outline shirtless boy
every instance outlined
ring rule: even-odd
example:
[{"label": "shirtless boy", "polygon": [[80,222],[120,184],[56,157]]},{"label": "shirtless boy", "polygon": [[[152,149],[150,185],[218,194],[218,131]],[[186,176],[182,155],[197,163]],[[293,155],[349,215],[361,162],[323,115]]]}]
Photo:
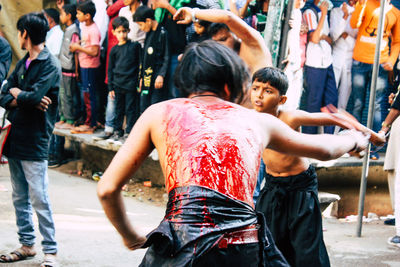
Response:
[{"label": "shirtless boy", "polygon": [[[329,266],[329,258],[322,238],[322,222],[318,198],[318,185],[315,171],[306,158],[286,154],[266,148],[263,153],[263,160],[267,166],[265,175],[266,181],[265,186],[261,192],[256,205],[256,210],[263,213],[269,228],[277,245],[291,266]],[[254,109],[259,112],[270,114],[278,118],[294,130],[299,131],[300,126],[307,125],[337,125],[343,128],[348,128],[340,123],[331,115],[324,113],[309,113],[301,110],[283,111],[278,108],[285,103],[287,99],[285,95],[288,87],[288,81],[286,75],[279,69],[266,67],[261,69],[254,73],[251,91],[251,99]]]},{"label": "shirtless boy", "polygon": [[[248,83],[248,71],[242,60],[230,49],[213,41],[206,41],[201,43],[194,43],[186,50],[177,69],[175,83],[185,97],[162,102],[149,107],[138,120],[125,143],[118,152],[101,179],[98,186],[98,195],[108,218],[123,238],[124,244],[131,250],[137,249],[143,246],[149,247],[141,266],[261,266],[266,262],[272,266],[288,266],[270,238],[267,243],[263,221],[258,218],[253,207],[252,196],[257,177],[259,158],[266,147],[277,151],[326,160],[338,157],[356,147],[363,149],[367,146],[367,138],[362,134],[355,131],[348,132],[341,136],[321,135],[310,136],[298,133],[273,116],[253,111],[232,103],[243,96],[243,89]],[[122,186],[129,180],[155,146],[159,154],[160,164],[166,179],[166,186],[169,196],[166,215],[158,228],[146,237],[142,236],[130,223],[126,214],[121,193]]]}]

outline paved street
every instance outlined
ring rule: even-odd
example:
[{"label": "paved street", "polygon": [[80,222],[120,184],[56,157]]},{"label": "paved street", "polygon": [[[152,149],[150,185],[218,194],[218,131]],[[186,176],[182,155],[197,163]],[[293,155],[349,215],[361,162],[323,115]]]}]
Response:
[{"label": "paved street", "polygon": [[[50,170],[50,196],[52,203],[57,230],[56,235],[59,245],[59,259],[61,266],[90,266],[94,267],[109,266],[138,266],[144,253],[143,250],[131,252],[124,248],[120,238],[105,217],[95,194],[96,182]],[[394,233],[394,227],[384,225],[380,222],[365,224],[363,228],[363,238],[354,238],[356,223],[342,223],[335,219],[323,221],[326,229],[324,233],[331,260],[332,266],[342,267],[367,266],[383,266],[400,267],[400,248],[389,247],[386,243],[387,238]],[[14,212],[11,202],[11,186],[9,180],[8,165],[0,166],[0,253],[7,252],[18,247]],[[145,233],[156,227],[163,215],[163,208],[137,201],[131,198],[125,198],[131,221]],[[34,259],[13,264],[0,264],[0,266],[38,266],[43,256],[39,253]],[[1,191],[2,186],[8,191]]]}]

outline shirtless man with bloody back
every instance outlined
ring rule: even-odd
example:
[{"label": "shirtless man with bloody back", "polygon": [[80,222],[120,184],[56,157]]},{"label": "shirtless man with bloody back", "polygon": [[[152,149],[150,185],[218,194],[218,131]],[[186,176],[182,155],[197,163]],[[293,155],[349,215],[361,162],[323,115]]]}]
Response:
[{"label": "shirtless man with bloody back", "polygon": [[[231,102],[240,100],[249,83],[249,75],[243,61],[230,49],[213,41],[207,41],[199,44],[194,44],[187,49],[177,70],[175,82],[186,98],[170,100],[149,107],[138,120],[126,142],[119,151],[104,174],[98,186],[98,195],[108,217],[122,237],[125,245],[132,250],[142,247],[149,247],[141,266],[263,266],[266,262],[272,266],[288,266],[285,260],[267,235],[264,220],[255,213],[252,200],[261,154],[266,147],[285,153],[316,158],[322,160],[336,158],[351,150],[356,146],[366,148],[367,138],[358,132],[352,131],[341,136],[319,135],[310,136],[298,133],[271,115],[258,113],[240,106]],[[131,225],[126,214],[120,190],[129,180],[155,146],[158,151],[162,170],[166,179],[166,187],[169,194],[166,215],[158,228],[145,237],[141,236]]]}]

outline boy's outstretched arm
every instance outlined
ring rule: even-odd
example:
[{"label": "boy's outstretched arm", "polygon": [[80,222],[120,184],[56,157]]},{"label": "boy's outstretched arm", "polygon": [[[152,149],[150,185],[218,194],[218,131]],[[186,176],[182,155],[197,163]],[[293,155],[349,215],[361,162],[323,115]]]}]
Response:
[{"label": "boy's outstretched arm", "polygon": [[174,20],[177,20],[177,24],[188,24],[192,22],[193,16],[198,19],[218,23],[225,23],[235,35],[242,40],[240,51],[240,55],[250,68],[252,73],[263,67],[272,66],[272,62],[271,55],[260,33],[251,27],[240,18],[231,12],[225,10],[211,9],[198,9],[194,10],[187,7],[183,7],[178,10],[174,16]]},{"label": "boy's outstretched arm", "polygon": [[351,124],[344,120],[340,120],[336,117],[328,113],[319,112],[311,113],[301,110],[297,110],[293,111],[286,112],[288,113],[288,119],[292,127],[297,128],[301,126],[320,126],[335,125],[340,127],[344,129],[355,129]]},{"label": "boy's outstretched arm", "polygon": [[319,134],[315,135],[302,134],[294,130],[277,118],[268,114],[258,114],[265,117],[260,125],[268,134],[267,147],[276,151],[297,156],[307,157],[322,160],[329,160],[337,158],[348,152],[355,151],[359,152],[367,148],[369,137],[360,132],[353,130],[347,131],[340,135]]},{"label": "boy's outstretched arm", "polygon": [[149,154],[154,147],[150,137],[151,129],[151,123],[154,119],[153,110],[153,106],[146,110],[138,120],[131,132],[127,140],[115,156],[99,182],[97,189],[97,194],[99,198],[107,217],[122,237],[126,247],[132,250],[140,248],[147,239],[142,236],[132,227],[126,214],[125,206],[121,194],[122,187],[127,183],[134,173]]}]

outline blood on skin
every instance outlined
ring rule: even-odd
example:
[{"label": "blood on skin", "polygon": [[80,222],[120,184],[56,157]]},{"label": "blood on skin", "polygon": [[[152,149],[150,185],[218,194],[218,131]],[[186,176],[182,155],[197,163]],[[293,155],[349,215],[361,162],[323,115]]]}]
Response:
[{"label": "blood on skin", "polygon": [[247,118],[243,117],[243,112],[236,105],[221,101],[217,103],[209,104],[191,99],[178,99],[168,106],[163,119],[166,141],[166,164],[165,168],[166,180],[166,185],[168,192],[176,187],[194,185],[203,186],[243,201],[253,206],[252,198],[257,176],[260,156],[263,149],[261,142],[252,128]]}]

